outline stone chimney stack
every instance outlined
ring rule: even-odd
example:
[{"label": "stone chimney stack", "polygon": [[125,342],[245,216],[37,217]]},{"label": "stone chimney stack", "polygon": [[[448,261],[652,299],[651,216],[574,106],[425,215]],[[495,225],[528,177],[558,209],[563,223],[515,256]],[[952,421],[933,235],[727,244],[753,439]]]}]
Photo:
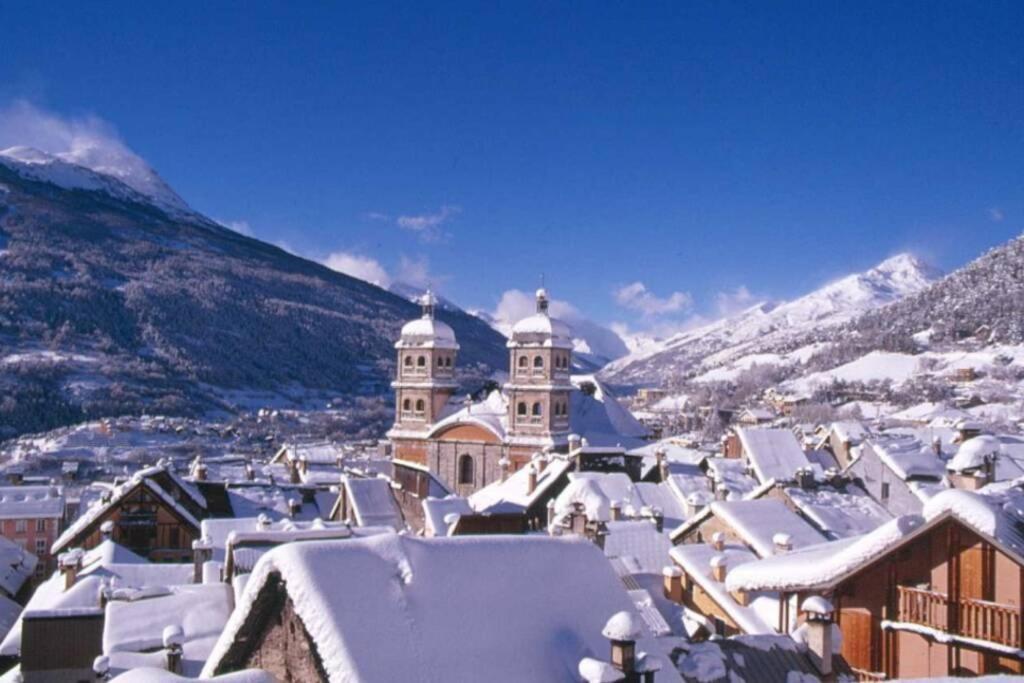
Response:
[{"label": "stone chimney stack", "polygon": [[666,450],[662,447],[659,447],[655,452],[660,481],[667,481],[669,477],[669,473]]},{"label": "stone chimney stack", "polygon": [[203,537],[192,542],[193,556],[193,581],[198,584],[203,582],[203,567],[204,563],[212,559],[213,549],[212,543],[209,538]]},{"label": "stone chimney stack", "polygon": [[677,604],[683,603],[683,588],[682,579],[683,573],[680,567],[674,565],[664,567],[663,572],[663,590],[665,598]]},{"label": "stone chimney stack", "polygon": [[661,661],[657,658],[636,651],[636,642],[643,634],[643,628],[640,620],[633,612],[623,611],[614,615],[606,624],[601,634],[611,642],[609,662],[587,657],[581,660],[578,669],[581,676],[588,683],[607,683],[611,682],[632,683],[654,683],[656,673],[661,667]]},{"label": "stone chimney stack", "polygon": [[534,464],[530,464],[527,469],[527,495],[532,495],[536,489],[538,481],[538,472],[537,468]]},{"label": "stone chimney stack", "polygon": [[712,536],[712,546],[715,551],[719,553],[723,552],[725,548],[725,542],[726,538],[724,533],[719,531],[720,532],[715,532]]},{"label": "stone chimney stack", "polygon": [[64,577],[64,591],[68,590],[75,585],[77,578],[77,574],[81,570],[83,554],[81,550],[75,549],[60,555],[58,559],[61,573]]},{"label": "stone chimney stack", "polygon": [[615,500],[611,502],[609,508],[610,517],[611,521],[620,521],[622,518],[622,506],[621,501]]},{"label": "stone chimney stack", "polygon": [[181,664],[184,640],[184,632],[181,626],[177,625],[168,625],[163,631],[162,636],[164,648],[166,649],[166,665],[167,671],[176,674],[181,674],[182,669]]},{"label": "stone chimney stack", "polygon": [[807,467],[802,467],[796,471],[795,476],[796,482],[799,488],[803,490],[809,490],[814,488],[815,480],[813,470]]},{"label": "stone chimney stack", "polygon": [[806,634],[805,639],[808,649],[817,668],[823,679],[831,679],[833,675],[833,616],[834,608],[828,600],[820,596],[812,596],[805,599],[801,606],[801,610],[805,615]]},{"label": "stone chimney stack", "polygon": [[933,453],[937,456],[942,457],[942,444],[940,436],[935,436],[932,441],[932,447]]}]

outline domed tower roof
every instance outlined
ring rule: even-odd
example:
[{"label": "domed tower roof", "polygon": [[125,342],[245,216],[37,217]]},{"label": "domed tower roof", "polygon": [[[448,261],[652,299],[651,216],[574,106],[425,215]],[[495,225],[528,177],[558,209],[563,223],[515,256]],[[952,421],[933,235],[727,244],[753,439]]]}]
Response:
[{"label": "domed tower roof", "polygon": [[450,326],[434,317],[434,312],[437,301],[436,297],[429,289],[418,301],[423,311],[422,316],[405,324],[402,328],[399,341],[395,343],[395,348],[438,348],[455,349],[459,348],[454,331]]},{"label": "domed tower roof", "polygon": [[513,326],[508,346],[512,347],[521,346],[542,346],[572,349],[572,340],[570,327],[560,320],[550,317],[548,309],[549,301],[547,291],[541,287],[536,293],[537,309],[536,313],[521,320]]}]

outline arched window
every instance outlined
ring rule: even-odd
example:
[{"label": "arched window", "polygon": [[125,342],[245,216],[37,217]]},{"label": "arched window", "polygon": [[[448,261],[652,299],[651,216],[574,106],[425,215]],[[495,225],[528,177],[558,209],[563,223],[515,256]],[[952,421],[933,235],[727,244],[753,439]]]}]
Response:
[{"label": "arched window", "polygon": [[423,413],[425,410],[425,403],[423,399],[416,400],[416,407],[415,409],[417,413]]},{"label": "arched window", "polygon": [[406,356],[404,360],[404,365],[407,367],[412,367],[413,363],[413,360],[411,356]]},{"label": "arched window", "polygon": [[534,357],[533,364],[534,368],[543,368],[544,363],[543,361],[543,357],[538,355]]},{"label": "arched window", "polygon": [[446,357],[445,360],[445,366],[447,367],[451,367],[452,365],[452,358],[450,357]]},{"label": "arched window", "polygon": [[417,363],[418,367],[425,367],[426,365],[426,360],[425,356],[419,356],[417,360]]},{"label": "arched window", "polygon": [[562,405],[559,401],[554,404],[554,414],[556,417],[562,415]]},{"label": "arched window", "polygon": [[542,407],[540,402],[535,402],[532,407],[532,416],[542,416]]},{"label": "arched window", "polygon": [[403,402],[403,411],[408,413],[411,409],[412,404],[410,399],[406,398]]},{"label": "arched window", "polygon": [[458,483],[462,485],[470,485],[474,483],[474,462],[471,456],[467,454],[464,454],[459,457],[458,466]]},{"label": "arched window", "polygon": [[436,364],[439,368],[444,366],[444,358],[440,356],[436,356]]},{"label": "arched window", "polygon": [[527,415],[527,405],[524,401],[517,404],[517,414],[521,416]]},{"label": "arched window", "polygon": [[520,356],[518,360],[518,365],[520,368],[524,368],[528,367],[528,358],[525,356]]}]

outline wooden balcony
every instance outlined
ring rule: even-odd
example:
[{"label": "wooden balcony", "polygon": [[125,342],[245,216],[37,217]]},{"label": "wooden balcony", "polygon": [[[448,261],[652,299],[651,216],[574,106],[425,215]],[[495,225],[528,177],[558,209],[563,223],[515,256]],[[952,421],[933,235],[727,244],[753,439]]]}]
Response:
[{"label": "wooden balcony", "polygon": [[924,626],[955,635],[992,642],[1013,647],[1021,647],[1021,607],[967,598],[953,601],[946,594],[904,586],[898,586],[899,604],[899,620],[905,622]]}]

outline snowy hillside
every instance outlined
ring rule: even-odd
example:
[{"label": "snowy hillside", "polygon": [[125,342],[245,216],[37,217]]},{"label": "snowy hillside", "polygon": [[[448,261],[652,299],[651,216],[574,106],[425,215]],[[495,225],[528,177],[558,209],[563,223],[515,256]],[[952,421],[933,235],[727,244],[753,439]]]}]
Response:
[{"label": "snowy hillside", "polygon": [[802,361],[820,350],[820,343],[803,343],[824,329],[830,329],[850,321],[862,314],[921,291],[938,277],[939,273],[910,254],[900,254],[865,272],[844,277],[798,299],[788,302],[762,302],[735,315],[678,335],[611,363],[601,373],[606,380],[620,384],[659,384],[693,378],[709,372],[708,380],[727,380],[754,364],[790,364]]},{"label": "snowy hillside", "polygon": [[[0,438],[105,416],[148,412],[187,415],[272,405],[311,405],[386,392],[394,367],[394,342],[404,322],[419,315],[419,309],[404,298],[230,230],[194,212],[146,166],[118,166],[115,159],[76,157],[118,177],[24,148],[14,148],[0,158]],[[438,313],[457,332],[460,344],[459,377],[470,389],[508,362],[503,338],[478,319],[455,309]]]},{"label": "snowy hillside", "polygon": [[51,154],[29,147],[17,146],[0,151],[0,163],[26,178],[47,182],[65,189],[79,189],[104,192],[118,198],[136,202],[151,203],[173,215],[194,214],[185,202],[140,158],[130,153],[119,153],[108,148],[76,147],[61,154]]}]

